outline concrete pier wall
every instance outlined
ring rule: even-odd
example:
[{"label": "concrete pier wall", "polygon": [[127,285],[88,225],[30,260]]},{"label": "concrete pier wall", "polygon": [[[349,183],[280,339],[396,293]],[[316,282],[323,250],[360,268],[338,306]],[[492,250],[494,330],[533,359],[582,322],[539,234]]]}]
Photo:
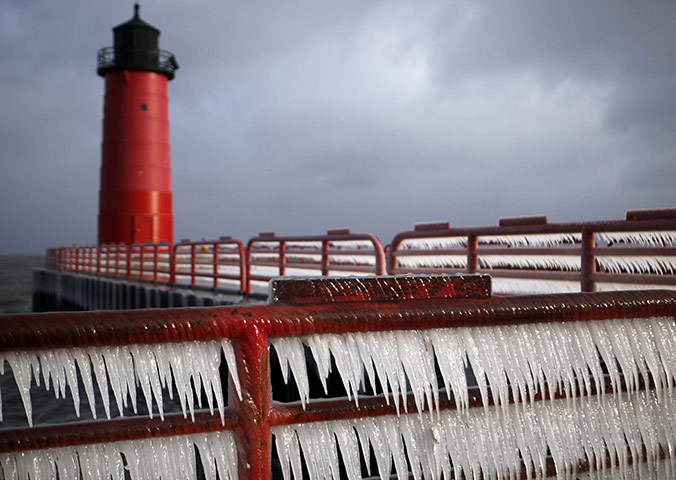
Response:
[{"label": "concrete pier wall", "polygon": [[216,291],[212,289],[182,287],[156,282],[135,280],[131,281],[90,274],[77,274],[46,269],[35,269],[33,273],[33,312],[105,310],[126,310],[131,309],[229,305],[243,303],[258,303],[266,300],[265,296],[243,296],[240,292]]}]

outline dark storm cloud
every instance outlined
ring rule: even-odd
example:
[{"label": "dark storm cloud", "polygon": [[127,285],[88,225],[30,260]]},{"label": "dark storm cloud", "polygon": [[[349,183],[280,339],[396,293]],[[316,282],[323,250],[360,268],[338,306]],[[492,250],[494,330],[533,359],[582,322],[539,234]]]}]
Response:
[{"label": "dark storm cloud", "polygon": [[[617,218],[630,208],[675,206],[676,192],[672,185],[676,170],[676,95],[676,8],[674,2],[499,1],[465,2],[354,1],[340,2],[204,2],[142,2],[142,17],[162,29],[161,47],[175,52],[181,67],[169,89],[176,238],[229,235],[245,238],[265,229],[285,233],[315,233],[339,225],[378,234],[385,240],[417,221],[448,219],[457,225],[494,223],[498,217],[544,213],[554,220]],[[95,50],[113,43],[110,28],[131,16],[131,2],[44,1],[26,2],[9,0],[0,4],[0,94],[4,111],[0,119],[0,156],[4,173],[0,178],[0,251],[38,251],[50,245],[95,242],[103,81],[95,75]]]}]

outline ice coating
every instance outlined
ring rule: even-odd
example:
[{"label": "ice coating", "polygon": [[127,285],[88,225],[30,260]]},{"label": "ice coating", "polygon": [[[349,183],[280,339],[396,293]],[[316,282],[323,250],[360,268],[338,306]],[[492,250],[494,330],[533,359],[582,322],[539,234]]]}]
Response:
[{"label": "ice coating", "polygon": [[579,256],[543,254],[544,255],[503,255],[483,254],[482,251],[478,259],[480,268],[504,268],[511,267],[520,268],[551,269],[567,271],[580,271],[581,267],[581,261]]},{"label": "ice coating", "polygon": [[150,417],[154,416],[153,401],[160,416],[164,419],[163,404],[164,390],[173,399],[173,387],[178,394],[184,416],[189,412],[194,415],[194,398],[200,405],[203,390],[211,413],[217,408],[222,420],[224,419],[224,400],[219,371],[222,350],[237,393],[241,396],[241,389],[237,373],[234,351],[229,338],[216,341],[148,344],[28,351],[10,351],[0,353],[0,367],[4,370],[4,361],[10,365],[22,399],[29,425],[32,426],[32,407],[30,392],[32,380],[38,387],[42,382],[47,390],[52,389],[56,398],[65,397],[67,387],[71,392],[76,413],[79,417],[80,396],[78,384],[78,371],[83,384],[93,418],[97,418],[94,385],[95,378],[107,418],[111,418],[109,390],[111,390],[120,416],[130,400],[133,408],[136,413],[137,385],[141,388]]},{"label": "ice coating", "polygon": [[667,274],[674,274],[676,271],[676,257],[672,256],[599,256],[596,256],[596,262],[606,271],[610,273],[652,273],[664,275]]},{"label": "ice coating", "polygon": [[443,255],[416,255],[406,256],[398,255],[396,259],[398,267],[407,268],[431,267],[436,268],[467,268],[467,254],[457,255]]},{"label": "ice coating", "polygon": [[652,232],[600,232],[595,234],[602,241],[608,243],[631,243],[643,245],[657,245],[655,246],[667,245],[676,243],[676,231],[656,231]]},{"label": "ice coating", "polygon": [[613,389],[617,392],[623,375],[629,393],[639,389],[639,377],[653,379],[658,393],[670,388],[676,376],[676,325],[672,317],[653,317],[648,318],[556,323],[549,322],[515,325],[379,332],[363,332],[272,338],[285,378],[290,370],[295,377],[303,406],[309,401],[309,388],[304,346],[309,347],[325,389],[332,356],[348,396],[358,404],[359,387],[370,384],[375,391],[378,387],[399,410],[407,390],[412,391],[418,410],[438,408],[439,388],[435,369],[438,365],[448,399],[453,393],[461,411],[467,408],[468,397],[467,364],[473,370],[484,404],[488,403],[490,393],[496,403],[507,405],[510,395],[518,402],[529,402],[548,385],[550,390],[572,397],[605,388],[604,367],[608,370]]},{"label": "ice coating", "polygon": [[358,255],[350,254],[349,251],[345,253],[340,253],[330,252],[329,255],[332,264],[349,265],[356,265],[375,266],[376,262],[376,258],[371,255]]},{"label": "ice coating", "polygon": [[580,291],[580,282],[576,281],[556,280],[548,280],[521,278],[492,277],[492,289],[494,293],[525,294],[567,293]]},{"label": "ice coating", "polygon": [[132,480],[153,478],[197,480],[195,448],[199,452],[206,480],[216,480],[216,474],[220,480],[237,480],[237,460],[236,447],[233,434],[229,430],[199,434],[174,436],[57,448],[25,451],[0,454],[0,464],[6,480],[30,479],[47,479],[56,478],[56,471],[61,479],[121,479],[128,478]]},{"label": "ice coating", "polygon": [[462,247],[466,247],[467,238],[464,236],[451,236],[447,237],[429,237],[405,239],[400,244],[398,250],[413,249],[428,249],[443,248]]},{"label": "ice coating", "polygon": [[[657,289],[676,290],[676,285],[660,284],[640,284],[630,283],[608,282],[595,282],[596,291],[606,291],[629,290],[650,290]],[[659,281],[659,278],[655,280]]]},{"label": "ice coating", "polygon": [[[303,451],[310,479],[339,479],[335,465],[336,449],[340,449],[348,480],[362,478],[357,455],[373,449],[381,479],[390,478],[391,471],[399,478],[408,478],[407,461],[414,479],[461,478],[482,478],[500,479],[527,478],[543,478],[546,474],[546,461],[548,449],[555,466],[557,479],[581,478],[575,471],[578,461],[587,461],[593,471],[581,477],[602,479],[671,478],[676,464],[676,452],[671,447],[676,439],[676,423],[664,419],[673,419],[676,412],[676,400],[671,397],[658,401],[655,391],[642,391],[629,394],[605,396],[602,401],[591,396],[485,409],[448,410],[435,414],[388,416],[280,426],[272,428],[285,480],[302,478],[298,449]],[[644,444],[647,463],[640,465],[630,463],[641,451]],[[606,467],[606,453],[612,466]],[[667,460],[659,460],[663,451]]]},{"label": "ice coating", "polygon": [[[581,261],[579,256],[542,254],[538,255],[499,255],[489,254],[479,251],[478,263],[480,268],[522,268],[570,271],[581,271]],[[444,254],[442,255],[412,255],[408,256],[402,255],[397,256],[397,266],[404,268],[417,268],[421,267],[442,268],[467,268],[467,254]]]},{"label": "ice coating", "polygon": [[561,244],[581,243],[582,237],[580,233],[545,233],[543,234],[518,234],[496,235],[481,235],[478,239],[478,244],[492,244],[516,246],[553,246]]}]

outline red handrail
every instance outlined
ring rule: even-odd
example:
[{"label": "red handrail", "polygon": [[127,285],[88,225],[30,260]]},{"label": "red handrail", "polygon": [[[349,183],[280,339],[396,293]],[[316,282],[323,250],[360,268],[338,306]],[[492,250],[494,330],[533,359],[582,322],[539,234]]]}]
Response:
[{"label": "red handrail", "polygon": [[171,248],[165,244],[80,246],[66,247],[48,251],[46,266],[60,271],[92,273],[175,283],[188,279],[188,284],[222,288],[222,281],[236,282],[237,289],[245,294],[251,293],[252,283],[266,283],[275,276],[296,275],[307,276],[427,273],[489,273],[498,285],[503,281],[502,293],[509,293],[510,284],[539,283],[548,288],[582,291],[665,287],[676,289],[676,209],[628,211],[625,220],[584,222],[550,223],[545,216],[502,218],[497,226],[471,227],[451,227],[449,222],[417,224],[414,230],[397,233],[385,251],[376,235],[351,233],[349,229],[330,230],[324,235],[277,236],[273,233],[263,233],[250,239],[244,248],[241,241],[222,236],[219,240],[183,241]]},{"label": "red handrail", "polygon": [[[346,399],[310,402],[304,410],[296,404],[282,404],[271,401],[268,338],[273,337],[334,333],[463,327],[543,322],[591,321],[607,319],[676,315],[676,292],[658,291],[546,295],[492,298],[435,298],[414,298],[435,285],[420,288],[417,277],[379,277],[371,287],[377,295],[384,291],[403,292],[404,300],[382,300],[353,301],[353,297],[365,294],[359,279],[348,280],[338,288],[345,297],[339,305],[318,297],[303,304],[174,309],[134,311],[65,313],[4,316],[0,336],[0,351],[8,351],[65,348],[226,338],[232,339],[242,388],[241,401],[231,387],[225,426],[202,414],[192,426],[183,420],[167,417],[165,425],[153,420],[138,419],[96,423],[91,431],[87,425],[78,427],[41,427],[37,430],[23,429],[5,433],[0,440],[0,452],[134,438],[211,431],[215,429],[233,429],[238,446],[239,479],[269,479],[271,460],[271,426],[390,414],[397,412],[381,395],[361,400],[359,408]],[[438,291],[451,293],[455,277],[441,277]],[[477,392],[470,392],[470,407],[483,405]],[[440,402],[440,409],[456,408],[455,399]],[[127,435],[119,429],[128,423],[131,434]],[[409,399],[410,412],[416,412],[415,403]]]},{"label": "red handrail", "polygon": [[[387,267],[388,274],[423,273],[487,273],[496,278],[509,278],[577,283],[580,291],[594,291],[610,283],[627,284],[628,289],[633,284],[676,288],[676,273],[673,269],[676,246],[673,240],[658,246],[640,245],[640,235],[657,245],[663,237],[676,238],[676,209],[643,211],[628,211],[626,220],[560,223],[548,223],[546,217],[517,217],[501,219],[498,226],[478,227],[451,227],[448,221],[416,225],[415,230],[400,232],[394,237],[388,250]],[[607,257],[626,257],[616,272],[610,271],[612,264]],[[653,265],[631,266],[632,261],[639,262],[647,258],[655,258]],[[660,259],[668,260],[671,266],[659,271]],[[644,270],[635,273],[631,268]],[[510,264],[509,258],[514,258],[514,264]]]},{"label": "red handrail", "polygon": [[[174,246],[172,257],[173,261],[171,283],[181,283],[177,277],[188,277],[190,285],[197,285],[199,280],[203,280],[214,289],[222,288],[220,280],[226,280],[235,281],[240,292],[247,293],[246,256],[244,245],[240,240],[227,236],[222,236],[217,240],[202,240],[198,241],[182,240]],[[190,260],[189,264],[180,259],[190,254]],[[233,273],[225,269],[234,269],[238,270]]]},{"label": "red handrail", "polygon": [[287,275],[292,268],[297,276],[324,276],[339,273],[356,275],[360,274],[385,275],[385,254],[381,242],[375,235],[367,233],[353,233],[348,229],[333,229],[322,235],[277,236],[270,232],[264,232],[250,239],[247,244],[247,292],[251,291],[251,281],[267,282],[274,277]]}]

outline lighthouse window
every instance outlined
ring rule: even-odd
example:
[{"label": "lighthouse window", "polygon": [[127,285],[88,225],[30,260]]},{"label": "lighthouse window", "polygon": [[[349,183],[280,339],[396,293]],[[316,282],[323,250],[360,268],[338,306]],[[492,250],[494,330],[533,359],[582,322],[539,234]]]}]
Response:
[{"label": "lighthouse window", "polygon": [[146,111],[147,109],[147,105],[143,103],[143,104],[140,105],[141,112],[142,111]]}]

